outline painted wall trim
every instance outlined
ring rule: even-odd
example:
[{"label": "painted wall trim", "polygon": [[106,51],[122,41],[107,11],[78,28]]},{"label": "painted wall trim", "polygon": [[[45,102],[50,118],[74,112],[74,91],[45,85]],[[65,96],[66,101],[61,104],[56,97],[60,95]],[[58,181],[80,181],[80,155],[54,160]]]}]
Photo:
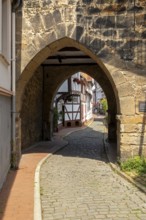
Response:
[{"label": "painted wall trim", "polygon": [[0,95],[6,96],[10,96],[9,97],[13,95],[13,92],[9,90],[5,89],[1,87],[0,88]]}]

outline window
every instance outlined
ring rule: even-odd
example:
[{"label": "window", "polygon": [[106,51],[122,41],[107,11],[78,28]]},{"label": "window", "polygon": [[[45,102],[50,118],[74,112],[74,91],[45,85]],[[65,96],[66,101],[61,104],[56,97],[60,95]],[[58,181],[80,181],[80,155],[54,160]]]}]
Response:
[{"label": "window", "polygon": [[9,0],[0,0],[0,16],[1,14],[0,21],[0,53],[4,58],[8,63],[10,59],[10,55],[11,39],[10,41],[11,37],[11,1]]},{"label": "window", "polygon": [[2,0],[0,0],[0,55],[2,52]]}]

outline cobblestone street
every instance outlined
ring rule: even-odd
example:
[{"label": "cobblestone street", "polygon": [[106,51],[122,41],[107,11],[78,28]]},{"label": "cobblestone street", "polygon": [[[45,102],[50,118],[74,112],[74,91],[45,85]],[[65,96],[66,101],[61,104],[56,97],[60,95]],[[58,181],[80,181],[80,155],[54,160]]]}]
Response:
[{"label": "cobblestone street", "polygon": [[40,185],[43,220],[93,220],[97,219],[114,220],[131,220],[146,219],[146,196],[130,183],[112,171],[108,163],[103,144],[103,132],[104,128],[101,122],[94,121],[90,127],[73,133],[65,138],[68,142],[67,146],[50,157],[46,161],[41,168],[41,187]]}]

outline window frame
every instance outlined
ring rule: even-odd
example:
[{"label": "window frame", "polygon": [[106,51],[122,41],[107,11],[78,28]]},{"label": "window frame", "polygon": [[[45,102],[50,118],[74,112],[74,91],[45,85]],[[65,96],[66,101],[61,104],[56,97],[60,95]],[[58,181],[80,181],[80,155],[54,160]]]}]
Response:
[{"label": "window frame", "polygon": [[[1,60],[5,62],[6,65],[10,65],[11,55],[11,23],[11,0],[0,0],[0,56]],[[5,12],[3,9],[4,9],[4,4],[6,4],[5,8]],[[5,32],[3,32],[3,31],[3,26],[5,30]],[[4,25],[4,21],[6,21],[5,26]],[[3,46],[4,44],[4,48]]]},{"label": "window frame", "polygon": [[0,54],[2,54],[2,0],[0,0]]}]

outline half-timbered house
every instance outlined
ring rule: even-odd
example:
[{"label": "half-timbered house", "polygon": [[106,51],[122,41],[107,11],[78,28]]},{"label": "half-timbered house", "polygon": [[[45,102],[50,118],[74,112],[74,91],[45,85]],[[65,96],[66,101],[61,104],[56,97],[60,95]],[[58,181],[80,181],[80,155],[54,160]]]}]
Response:
[{"label": "half-timbered house", "polygon": [[68,127],[81,126],[93,118],[92,113],[93,87],[94,81],[91,77],[84,73],[80,72],[79,72],[73,75],[64,82],[59,89],[56,95],[55,103],[59,115],[58,120],[58,127],[65,126],[63,127]]}]

